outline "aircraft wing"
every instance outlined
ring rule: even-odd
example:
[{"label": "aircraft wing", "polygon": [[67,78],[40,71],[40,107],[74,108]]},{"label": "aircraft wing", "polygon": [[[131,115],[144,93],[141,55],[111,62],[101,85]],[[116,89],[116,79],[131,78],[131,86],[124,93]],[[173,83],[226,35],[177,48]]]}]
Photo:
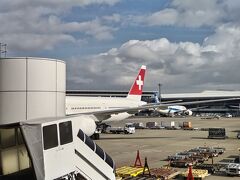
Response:
[{"label": "aircraft wing", "polygon": [[196,101],[186,102],[182,102],[172,103],[164,104],[164,106],[169,106],[180,105],[184,106],[185,105],[189,105],[198,104],[209,103],[218,102],[227,101],[236,100],[240,100],[240,98],[223,98],[223,99],[207,100]]},{"label": "aircraft wing", "polygon": [[227,107],[235,109],[240,109],[240,108],[239,104],[238,106],[234,105],[226,105]]},{"label": "aircraft wing", "polygon": [[236,100],[240,100],[240,98],[225,98],[225,99],[207,100],[198,101],[184,102],[175,103],[161,104],[157,103],[155,104],[145,105],[137,107],[130,107],[115,109],[110,109],[98,111],[91,112],[85,113],[78,113],[81,114],[90,114],[96,116],[99,121],[103,121],[111,117],[111,115],[122,113],[127,112],[125,113],[133,114],[137,113],[139,110],[143,110],[157,108],[164,108],[169,106],[180,105],[186,105],[199,104],[217,102],[227,101]]},{"label": "aircraft wing", "polygon": [[161,105],[159,104],[163,105],[167,104],[172,103],[182,102],[184,100],[174,100],[172,101],[166,101],[159,103],[161,102],[153,103],[149,103],[146,105],[143,106],[156,105]]}]

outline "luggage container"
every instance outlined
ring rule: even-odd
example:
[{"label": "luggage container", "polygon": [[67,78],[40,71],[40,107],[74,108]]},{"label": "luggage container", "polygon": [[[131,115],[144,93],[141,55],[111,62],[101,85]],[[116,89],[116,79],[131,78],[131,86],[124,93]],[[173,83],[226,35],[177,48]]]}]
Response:
[{"label": "luggage container", "polygon": [[240,164],[236,163],[231,163],[227,166],[226,170],[226,174],[228,175],[239,176],[240,174]]},{"label": "luggage container", "polygon": [[147,122],[146,125],[147,128],[154,128],[158,125],[157,122]]},{"label": "luggage container", "polygon": [[213,139],[223,139],[227,138],[225,128],[209,128],[209,133],[208,138]]},{"label": "luggage container", "polygon": [[175,128],[176,127],[176,123],[173,121],[161,121],[161,127],[163,127],[167,129],[171,128]]},{"label": "luggage container", "polygon": [[136,129],[145,129],[144,124],[141,122],[137,122],[133,123],[133,125],[135,128]]}]

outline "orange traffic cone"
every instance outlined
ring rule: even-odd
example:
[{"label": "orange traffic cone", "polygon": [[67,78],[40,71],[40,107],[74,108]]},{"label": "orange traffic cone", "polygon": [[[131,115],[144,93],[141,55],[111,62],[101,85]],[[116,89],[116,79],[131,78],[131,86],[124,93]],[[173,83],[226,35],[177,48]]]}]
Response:
[{"label": "orange traffic cone", "polygon": [[189,164],[189,169],[188,167],[189,171],[188,175],[187,180],[194,180],[194,178],[192,172],[192,164]]},{"label": "orange traffic cone", "polygon": [[135,162],[134,167],[142,167],[142,164],[139,153],[139,150],[137,150],[137,154]]}]

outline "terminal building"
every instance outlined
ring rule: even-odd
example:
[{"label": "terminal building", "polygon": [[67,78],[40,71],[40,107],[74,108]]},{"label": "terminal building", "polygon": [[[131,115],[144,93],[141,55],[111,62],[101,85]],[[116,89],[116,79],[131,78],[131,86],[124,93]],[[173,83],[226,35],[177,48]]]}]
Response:
[{"label": "terminal building", "polygon": [[[173,101],[177,101],[181,100],[181,102],[197,101],[206,100],[223,99],[228,98],[240,98],[240,91],[227,91],[220,90],[216,91],[205,91],[198,93],[185,93],[165,94],[161,94],[159,98],[160,98],[162,102]],[[223,115],[228,113],[233,115],[234,116],[240,116],[240,100],[236,99],[236,100],[217,102],[202,104],[200,104],[188,105],[187,108],[192,108],[195,115],[197,114],[210,113],[214,113]],[[93,90],[67,90],[66,93],[67,96],[89,96],[122,97],[126,97],[128,93],[128,91],[115,91]],[[156,91],[144,91],[142,96],[142,100],[148,102],[152,102],[154,98],[154,94],[159,93]]]}]

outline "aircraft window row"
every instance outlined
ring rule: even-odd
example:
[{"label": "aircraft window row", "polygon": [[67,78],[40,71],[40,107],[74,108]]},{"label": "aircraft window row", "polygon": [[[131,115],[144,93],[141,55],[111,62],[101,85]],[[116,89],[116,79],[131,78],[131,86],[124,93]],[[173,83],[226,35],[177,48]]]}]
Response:
[{"label": "aircraft window row", "polygon": [[114,169],[115,169],[115,165],[114,162],[111,157],[98,146],[92,139],[85,134],[83,132],[80,128],[77,136],[80,138],[78,139],[80,139],[91,149],[102,159],[111,167]]},{"label": "aircraft window row", "polygon": [[71,109],[73,110],[74,108],[74,110],[79,109],[102,109],[99,107],[72,107]]},{"label": "aircraft window row", "polygon": [[[44,126],[43,129],[43,138],[44,150],[50,149],[58,146],[59,145],[58,138],[58,129],[57,124],[51,124],[53,125]],[[70,121],[65,122],[59,123],[59,129],[60,145],[64,145],[65,144],[70,143],[73,141],[72,130],[72,122]]]}]

